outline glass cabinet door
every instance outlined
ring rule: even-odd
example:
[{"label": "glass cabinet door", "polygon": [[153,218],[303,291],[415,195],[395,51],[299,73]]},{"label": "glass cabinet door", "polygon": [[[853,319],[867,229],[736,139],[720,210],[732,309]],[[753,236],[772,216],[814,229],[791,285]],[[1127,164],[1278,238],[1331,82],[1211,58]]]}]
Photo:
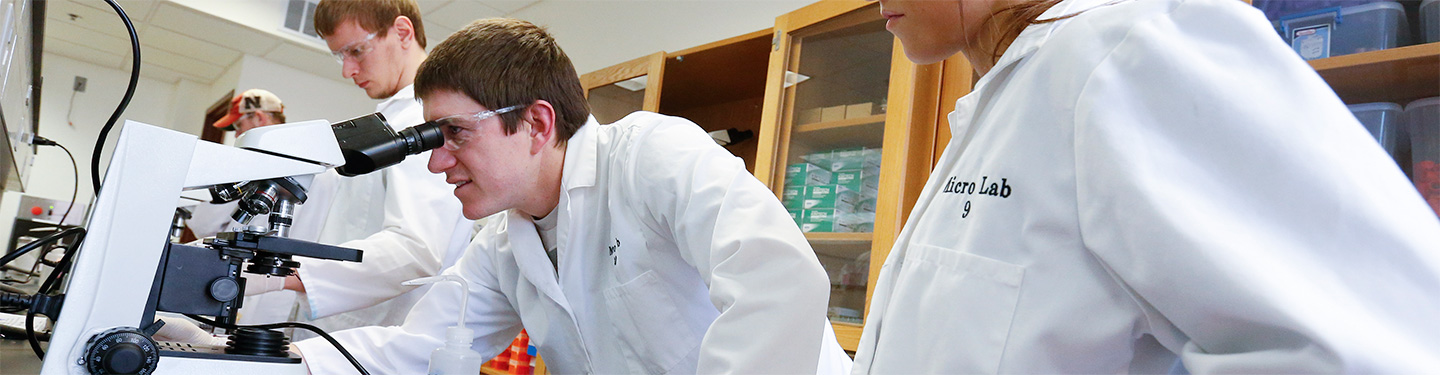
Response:
[{"label": "glass cabinet door", "polygon": [[659,88],[660,78],[663,74],[664,51],[633,60],[583,75],[581,81],[586,90],[587,99],[593,116],[602,124],[612,123],[635,111],[646,111],[657,112],[659,105]]},{"label": "glass cabinet door", "polygon": [[904,57],[900,44],[886,29],[877,3],[860,1],[822,1],[777,18],[758,147],[769,152],[757,156],[756,176],[773,188],[804,233],[829,276],[831,285],[829,314],[842,348],[856,350],[874,279],[928,175],[933,157],[941,73],[941,65],[916,66]]}]

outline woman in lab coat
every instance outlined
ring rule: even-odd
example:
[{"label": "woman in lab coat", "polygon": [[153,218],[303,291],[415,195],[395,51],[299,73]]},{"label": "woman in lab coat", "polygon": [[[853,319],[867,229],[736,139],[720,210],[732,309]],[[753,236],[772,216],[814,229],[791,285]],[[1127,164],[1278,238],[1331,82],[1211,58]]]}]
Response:
[{"label": "woman in lab coat", "polygon": [[1107,373],[1168,371],[1262,373],[1432,373],[1440,370],[1440,225],[1399,170],[1314,71],[1280,41],[1260,12],[1237,0],[919,0],[881,0],[882,12],[912,61],[930,64],[962,51],[981,75],[972,93],[958,100],[949,120],[953,136],[881,270],[854,367],[856,373]]},{"label": "woman in lab coat", "polygon": [[[829,283],[813,251],[774,194],[745,170],[744,163],[713,142],[697,125],[679,118],[638,111],[613,124],[599,125],[589,115],[574,67],[549,35],[535,25],[520,20],[488,19],[474,22],[435,48],[416,76],[416,92],[423,100],[426,119],[441,125],[447,145],[432,152],[430,171],[445,173],[468,218],[491,217],[457,265],[443,272],[466,280],[466,289],[437,285],[418,302],[401,327],[364,327],[333,334],[373,373],[422,374],[431,351],[441,346],[447,329],[461,318],[474,333],[470,346],[488,358],[507,346],[523,325],[552,373],[688,373],[795,374],[848,372],[850,361],[838,344],[825,315]],[[350,373],[351,367],[328,343],[311,340],[297,344],[313,374]],[[463,293],[468,293],[468,306],[461,306]]]}]

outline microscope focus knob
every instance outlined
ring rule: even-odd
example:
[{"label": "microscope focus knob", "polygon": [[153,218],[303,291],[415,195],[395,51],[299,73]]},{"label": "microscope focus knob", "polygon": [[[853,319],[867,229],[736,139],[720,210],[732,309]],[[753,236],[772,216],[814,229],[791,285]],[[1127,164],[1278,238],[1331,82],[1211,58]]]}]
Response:
[{"label": "microscope focus knob", "polygon": [[87,344],[84,360],[87,369],[90,374],[149,374],[155,371],[159,357],[158,344],[147,335],[134,328],[121,327],[109,330],[92,337]]}]

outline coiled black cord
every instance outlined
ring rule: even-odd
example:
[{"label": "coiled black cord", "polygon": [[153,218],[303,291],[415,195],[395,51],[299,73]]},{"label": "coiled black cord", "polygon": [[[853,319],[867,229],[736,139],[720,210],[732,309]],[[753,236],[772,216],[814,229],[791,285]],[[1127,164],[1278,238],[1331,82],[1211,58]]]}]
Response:
[{"label": "coiled black cord", "polygon": [[256,325],[241,325],[225,324],[197,315],[189,314],[185,314],[185,316],[197,321],[203,323],[233,331],[242,328],[270,329],[279,328],[299,328],[308,330],[320,336],[326,340],[332,345],[363,375],[370,375],[368,371],[335,339],[321,329],[312,325],[296,322],[283,322],[270,324]]}]

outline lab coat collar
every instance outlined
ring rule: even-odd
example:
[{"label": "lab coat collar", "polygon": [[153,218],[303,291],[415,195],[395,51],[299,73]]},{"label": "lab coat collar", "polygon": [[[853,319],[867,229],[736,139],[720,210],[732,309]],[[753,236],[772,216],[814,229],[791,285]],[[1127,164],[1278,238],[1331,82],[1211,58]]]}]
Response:
[{"label": "lab coat collar", "polygon": [[[1048,41],[1054,32],[1072,19],[1068,18],[1061,20],[1029,26],[1022,31],[1002,55],[993,68],[977,83],[977,87],[1003,71],[1009,66],[1033,54]],[[1067,16],[1099,7],[1116,4],[1128,0],[1064,0],[1047,10],[1035,19],[1043,20]]]},{"label": "lab coat collar", "polygon": [[390,97],[382,101],[376,108],[381,112],[389,112],[393,106],[410,104],[406,102],[414,102],[416,99],[414,93],[414,86],[413,85],[408,85],[398,91]]},{"label": "lab coat collar", "polygon": [[595,130],[599,125],[592,115],[587,120],[586,124],[580,127],[567,143],[564,163],[562,169],[562,190],[567,192],[571,189],[594,186],[596,182],[597,157],[599,136]]},{"label": "lab coat collar", "polygon": [[[975,102],[992,86],[991,82],[1008,75],[1011,67],[1022,60],[1032,55],[1042,47],[1057,30],[1074,19],[1069,18],[1061,20],[1029,26],[1020,33],[990,70],[979,79],[970,93],[957,100],[954,111],[949,116],[952,134],[956,137],[964,137],[968,132],[979,103]],[[1129,0],[1064,0],[1042,13],[1036,20],[1043,20],[1066,16],[1104,6],[1117,4]]]},{"label": "lab coat collar", "polygon": [[510,250],[516,261],[518,267],[525,278],[545,295],[558,302],[563,306],[565,299],[557,281],[554,267],[544,249],[534,223],[528,215],[512,210],[506,214],[507,220],[504,228]]}]

